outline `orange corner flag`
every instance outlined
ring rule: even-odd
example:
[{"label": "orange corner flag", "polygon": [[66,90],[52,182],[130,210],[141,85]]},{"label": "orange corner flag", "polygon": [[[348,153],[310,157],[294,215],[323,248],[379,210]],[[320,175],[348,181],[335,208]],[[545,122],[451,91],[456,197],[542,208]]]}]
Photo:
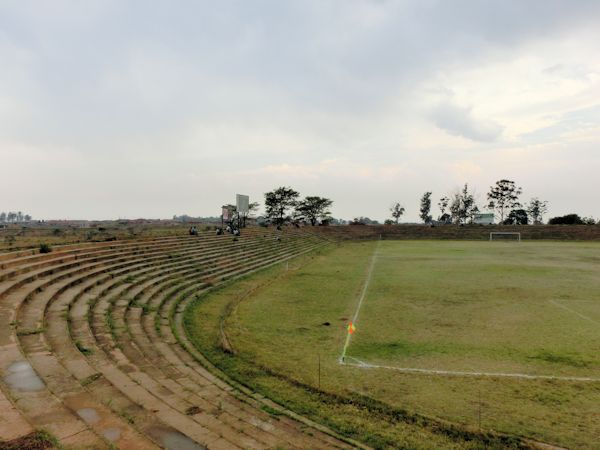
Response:
[{"label": "orange corner flag", "polygon": [[352,322],[349,322],[347,329],[349,334],[353,334],[355,332],[356,328]]}]

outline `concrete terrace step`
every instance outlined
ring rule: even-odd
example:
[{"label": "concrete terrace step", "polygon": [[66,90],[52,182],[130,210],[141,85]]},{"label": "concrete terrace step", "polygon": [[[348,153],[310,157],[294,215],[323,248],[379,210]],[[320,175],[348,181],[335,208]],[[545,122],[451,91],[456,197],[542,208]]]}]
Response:
[{"label": "concrete terrace step", "polygon": [[[6,405],[8,413],[0,422],[0,441],[27,434],[39,427],[47,428],[66,446],[137,448],[168,447],[168,443],[176,441],[191,448],[272,448],[282,445],[288,448],[323,448],[348,446],[328,434],[312,428],[310,434],[303,432],[308,424],[285,417],[275,420],[260,408],[264,405],[246,393],[236,390],[207,370],[178,341],[174,333],[186,299],[214,285],[322,246],[326,239],[291,228],[282,230],[256,228],[244,230],[239,238],[202,233],[198,236],[183,236],[56,247],[52,253],[40,254],[33,250],[0,255],[0,319],[13,325],[0,330],[0,406]],[[13,370],[21,370],[30,384],[22,391],[10,383]]]}]

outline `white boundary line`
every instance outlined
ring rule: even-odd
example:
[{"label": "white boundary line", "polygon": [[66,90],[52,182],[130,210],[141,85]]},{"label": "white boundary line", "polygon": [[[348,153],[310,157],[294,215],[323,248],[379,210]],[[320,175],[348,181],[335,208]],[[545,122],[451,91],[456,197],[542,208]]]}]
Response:
[{"label": "white boundary line", "polygon": [[366,369],[386,369],[409,373],[414,373],[435,375],[456,376],[500,377],[526,379],[558,380],[563,381],[592,382],[600,382],[600,378],[586,377],[561,376],[543,375],[535,375],[519,373],[485,372],[470,372],[442,370],[411,368],[390,366],[373,364],[361,361],[353,357],[349,356],[345,358],[355,360],[356,363],[343,362],[344,365]]},{"label": "white boundary line", "polygon": [[548,300],[549,303],[557,307],[561,308],[574,314],[585,320],[597,325],[600,325],[600,322],[597,321],[576,311],[556,301],[552,300]]},{"label": "white boundary line", "polygon": [[[356,323],[357,319],[369,285],[372,277],[373,270],[378,253],[379,248],[381,240],[378,240],[372,255],[366,278],[358,303],[355,313],[352,319],[352,324]],[[346,338],[342,352],[340,357],[339,362],[343,364],[345,359],[347,349],[349,345],[351,337],[351,333],[347,332]]]}]

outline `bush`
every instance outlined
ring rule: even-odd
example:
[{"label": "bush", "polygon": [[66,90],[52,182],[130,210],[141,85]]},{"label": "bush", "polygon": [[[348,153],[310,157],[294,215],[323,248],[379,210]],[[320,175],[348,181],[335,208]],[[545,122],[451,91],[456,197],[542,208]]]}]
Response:
[{"label": "bush", "polygon": [[39,247],[39,253],[48,253],[52,252],[52,249],[50,245],[46,243],[41,243]]},{"label": "bush", "polygon": [[555,217],[550,219],[548,223],[551,225],[562,224],[577,225],[584,224],[584,222],[579,215],[575,214],[567,214],[567,215]]}]

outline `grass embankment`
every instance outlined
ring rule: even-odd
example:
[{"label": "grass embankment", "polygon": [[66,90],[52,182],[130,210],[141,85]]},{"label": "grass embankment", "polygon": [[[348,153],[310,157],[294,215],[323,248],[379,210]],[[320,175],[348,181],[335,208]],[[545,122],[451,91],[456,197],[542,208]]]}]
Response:
[{"label": "grass embankment", "polygon": [[[375,372],[369,373],[338,364],[338,360],[345,336],[344,327],[353,312],[365,273],[365,267],[373,248],[373,243],[346,245],[294,260],[285,271],[286,265],[274,267],[224,287],[197,299],[187,308],[184,319],[187,332],[194,343],[207,358],[229,376],[291,409],[348,436],[362,441],[374,447],[425,448],[505,448],[527,446],[519,439],[480,431],[471,423],[453,423],[434,417],[437,412],[421,408],[421,413],[407,411],[405,401],[390,402],[387,394],[378,397],[372,392],[381,393],[397,383],[395,374]],[[228,341],[233,348],[224,352],[222,329],[226,332]],[[428,383],[433,386],[437,380],[428,377]],[[318,377],[319,357],[321,362],[321,378]],[[469,405],[469,413],[473,413],[474,405]]]}]

